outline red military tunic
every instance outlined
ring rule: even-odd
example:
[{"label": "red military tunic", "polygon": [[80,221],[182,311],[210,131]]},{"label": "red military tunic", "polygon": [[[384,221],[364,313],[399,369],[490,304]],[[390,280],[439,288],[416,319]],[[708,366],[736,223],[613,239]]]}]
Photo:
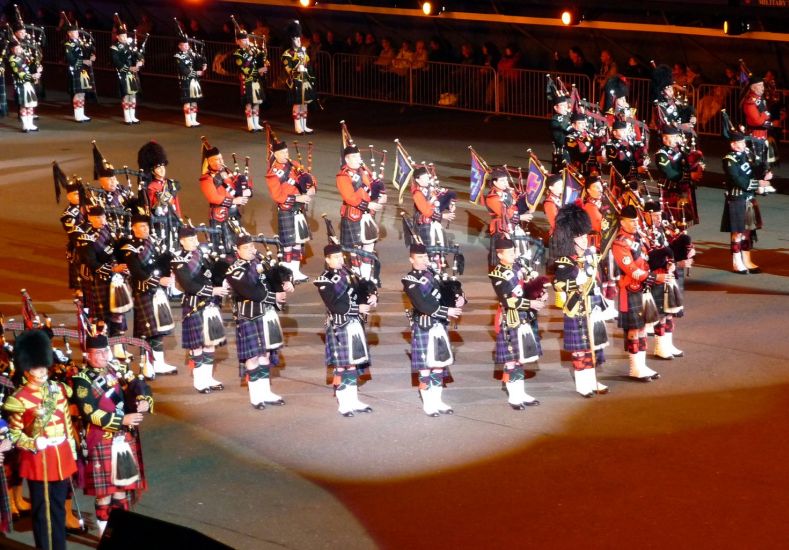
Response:
[{"label": "red military tunic", "polygon": [[372,200],[370,195],[372,183],[372,178],[369,172],[363,168],[361,168],[355,171],[346,165],[343,165],[336,177],[336,185],[343,201],[341,208],[341,216],[355,222],[361,221],[362,214],[368,210],[368,205]]},{"label": "red military tunic", "polygon": [[640,293],[643,289],[643,284],[650,275],[647,250],[641,242],[636,239],[635,235],[620,229],[612,247],[614,258],[620,270],[621,274],[618,284],[620,291],[619,295],[620,301],[619,310],[625,313],[628,309],[628,293]]},{"label": "red military tunic", "polygon": [[589,198],[588,197],[583,206],[584,210],[590,218],[592,230],[589,236],[589,244],[595,247],[600,253],[602,235],[602,224],[603,216],[600,210],[599,201]]},{"label": "red military tunic", "polygon": [[[19,451],[20,468],[19,473],[22,478],[34,481],[65,481],[77,471],[75,459],[76,447],[72,429],[68,400],[72,390],[60,382],[48,381],[45,387],[41,388],[28,384],[18,390],[5,401],[4,408],[8,415],[9,429],[11,437]],[[48,437],[50,444],[44,451],[37,450],[35,441],[38,436]],[[51,414],[44,404],[45,398],[51,394],[55,398],[51,403]],[[42,428],[40,424],[42,418],[48,418],[46,425]],[[44,417],[38,415],[44,409]]]},{"label": "red military tunic", "polygon": [[493,187],[485,198],[485,204],[492,218],[488,228],[491,235],[498,233],[510,233],[512,229],[511,224],[512,220],[517,214],[517,204],[509,190],[502,191]]},{"label": "red military tunic", "polygon": [[[166,180],[152,179],[147,187],[147,194],[149,203],[152,210],[160,204],[159,195],[166,189]],[[182,217],[179,200],[177,196],[174,196],[170,202],[174,208],[177,215],[180,219]]]},{"label": "red military tunic", "polygon": [[550,226],[549,234],[552,234],[555,228],[555,222],[558,212],[561,207],[561,197],[549,192],[543,203],[543,209]]},{"label": "red military tunic", "polygon": [[[302,194],[296,184],[300,175],[307,172],[298,162],[291,160],[281,163],[275,160],[272,163],[266,175],[266,182],[272,198],[280,209],[284,210],[288,210],[292,208],[296,196]],[[313,186],[317,189],[317,180],[313,177]]]},{"label": "red military tunic", "polygon": [[770,119],[766,107],[765,100],[751,91],[744,100],[742,107],[748,132],[755,137],[763,139],[767,138],[768,132],[766,124]]},{"label": "red military tunic", "polygon": [[[430,198],[426,197],[423,191],[417,188],[413,193],[413,200],[417,213],[417,224],[430,224],[434,219],[438,206],[432,199],[432,191]],[[441,217],[439,212],[438,217],[439,222]]]}]

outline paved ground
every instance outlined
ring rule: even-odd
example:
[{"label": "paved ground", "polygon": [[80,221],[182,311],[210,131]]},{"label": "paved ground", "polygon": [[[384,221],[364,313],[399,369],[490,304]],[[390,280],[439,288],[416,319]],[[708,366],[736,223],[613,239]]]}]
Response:
[{"label": "paved ground", "polygon": [[[203,397],[193,392],[188,372],[154,381],[158,413],[146,419],[143,438],[150,489],[136,509],[141,513],[195,528],[236,548],[444,548],[536,546],[541,547],[783,547],[789,530],[786,526],[787,395],[789,346],[784,327],[789,304],[788,197],[780,194],[761,201],[766,225],[754,256],[767,273],[745,276],[730,274],[727,236],[718,232],[722,195],[714,172],[700,193],[703,223],[692,231],[700,253],[687,287],[687,315],[677,322],[676,342],[686,358],[652,364],[664,377],[650,384],[628,382],[621,336],[616,330],[601,376],[612,392],[586,401],[575,394],[566,362],[560,361],[561,316],[553,309],[540,318],[545,355],[526,386],[544,404],[519,413],[509,409],[491,365],[493,294],[485,274],[483,240],[484,209],[464,203],[450,230],[467,254],[464,286],[471,302],[453,335],[457,358],[446,400],[457,408],[454,417],[428,418],[423,414],[408,371],[406,322],[399,277],[409,269],[393,200],[384,212],[382,305],[372,321],[373,377],[360,390],[376,412],[347,420],[338,415],[322,362],[322,309],[313,285],[299,286],[282,318],[288,341],[274,387],[289,404],[256,412],[237,381],[234,340],[218,353],[218,375],[229,389]],[[0,232],[5,236],[0,253],[0,309],[7,317],[18,316],[18,288],[28,288],[39,310],[70,326],[74,319],[65,284],[64,241],[57,219],[62,208],[53,201],[50,161],[58,160],[66,172],[90,176],[90,140],[94,138],[114,165],[136,165],[136,151],[148,138],[156,137],[170,153],[169,174],[183,182],[182,205],[194,222],[204,221],[207,210],[197,185],[201,133],[226,153],[252,156],[252,177],[263,184],[263,136],[243,133],[240,119],[205,115],[202,129],[185,130],[177,110],[141,108],[142,126],[122,127],[114,107],[93,108],[91,125],[71,124],[56,98],[43,108],[39,134],[17,134],[14,120],[0,120]],[[312,212],[316,241],[305,271],[313,276],[321,272],[320,250],[327,239],[318,214],[328,212],[338,222],[339,201],[333,182],[339,145],[338,120],[346,119],[358,144],[394,149],[392,139],[399,137],[417,161],[435,161],[444,184],[462,191],[467,184],[468,144],[492,163],[526,164],[526,146],[548,158],[545,123],[498,119],[484,125],[481,117],[382,107],[378,104],[334,102],[314,118],[315,170],[321,185]],[[250,230],[273,233],[273,207],[262,188],[245,214]],[[721,145],[710,139],[702,140],[712,170],[719,169]],[[281,138],[294,139],[283,111],[271,116]],[[184,363],[176,336],[166,342],[169,360]],[[12,539],[31,544],[29,521],[21,521]],[[72,539],[74,548],[95,546],[95,538]],[[90,500],[79,498],[92,523]]]}]

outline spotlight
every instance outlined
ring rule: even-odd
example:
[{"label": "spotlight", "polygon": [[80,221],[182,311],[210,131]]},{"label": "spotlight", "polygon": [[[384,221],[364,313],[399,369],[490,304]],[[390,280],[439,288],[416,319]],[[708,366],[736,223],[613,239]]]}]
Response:
[{"label": "spotlight", "polygon": [[560,14],[560,19],[563,25],[567,26],[571,26],[578,25],[582,18],[582,17],[578,11],[574,9],[566,9]]},{"label": "spotlight", "polygon": [[313,6],[317,4],[316,0],[298,0],[299,5],[305,8]]},{"label": "spotlight", "polygon": [[421,4],[421,9],[424,15],[429,16],[435,16],[445,11],[444,6],[438,6],[430,1],[422,1]]},{"label": "spotlight", "polygon": [[743,34],[749,32],[750,28],[749,22],[744,19],[740,18],[732,18],[724,20],[723,25],[723,30],[724,34],[734,36]]}]

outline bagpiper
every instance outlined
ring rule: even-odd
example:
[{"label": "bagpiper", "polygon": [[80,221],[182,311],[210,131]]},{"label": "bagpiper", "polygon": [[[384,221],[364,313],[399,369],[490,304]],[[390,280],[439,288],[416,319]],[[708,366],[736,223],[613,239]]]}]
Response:
[{"label": "bagpiper", "polygon": [[730,233],[733,271],[738,274],[760,273],[761,269],[752,261],[751,251],[756,238],[756,230],[762,228],[762,221],[758,203],[755,198],[754,194],[770,185],[764,173],[757,173],[758,163],[753,162],[754,152],[747,147],[745,134],[735,131],[728,131],[731,151],[723,157],[723,168],[726,179],[727,192],[721,224],[721,231]]},{"label": "bagpiper", "polygon": [[538,275],[516,257],[513,241],[505,237],[498,237],[494,243],[498,262],[489,275],[490,280],[497,298],[498,306],[494,323],[496,335],[495,350],[495,363],[503,365],[503,379],[508,395],[508,401],[513,410],[522,410],[529,406],[539,405],[539,401],[525,392],[525,380],[524,365],[537,361],[542,354],[538,330],[537,313],[545,307],[547,296],[544,287],[547,283],[547,279]]},{"label": "bagpiper", "polygon": [[662,216],[662,207],[658,201],[647,201],[644,206],[644,213],[646,220],[646,232],[649,251],[649,265],[650,271],[656,274],[667,274],[666,283],[652,285],[650,290],[658,312],[658,320],[652,325],[655,338],[654,357],[665,360],[671,360],[684,356],[683,351],[675,347],[673,340],[675,316],[682,314],[684,308],[681,289],[678,283],[679,274],[685,269],[678,269],[678,261],[674,255],[674,250],[666,234]]},{"label": "bagpiper", "polygon": [[572,165],[578,173],[588,177],[591,169],[590,165],[596,158],[594,150],[594,140],[592,135],[588,130],[588,120],[586,115],[581,112],[576,112],[571,115],[570,119],[572,126],[572,130],[565,137],[565,149]]},{"label": "bagpiper", "polygon": [[695,187],[701,179],[705,165],[703,157],[699,151],[686,148],[683,143],[683,139],[680,130],[674,126],[664,126],[661,133],[663,145],[656,154],[656,162],[662,176],[661,181],[661,195],[668,218],[690,225],[699,223],[699,219],[695,196]]},{"label": "bagpiper", "polygon": [[142,372],[148,378],[153,378],[158,374],[177,374],[177,368],[165,362],[163,338],[173,330],[174,324],[167,296],[163,290],[171,285],[169,254],[164,250],[161,241],[151,238],[151,219],[144,210],[137,208],[131,218],[133,237],[121,245],[122,262],[127,266],[131,276],[134,306],[134,337],[147,340],[152,350],[153,362],[145,352],[141,357]]},{"label": "bagpiper", "polygon": [[490,244],[488,262],[490,267],[498,263],[494,244],[497,238],[503,236],[513,240],[520,229],[520,221],[529,221],[533,218],[525,202],[525,195],[518,196],[512,188],[510,184],[509,174],[505,166],[492,169],[491,176],[491,188],[485,199],[485,205],[491,218],[488,228],[489,232]]},{"label": "bagpiper", "polygon": [[57,163],[53,163],[54,180],[56,201],[59,202],[62,187],[65,191],[68,204],[61,215],[60,221],[68,240],[66,247],[66,257],[68,265],[69,283],[69,289],[73,291],[77,297],[81,297],[82,289],[79,276],[79,258],[77,252],[78,237],[82,231],[82,227],[86,220],[81,205],[81,191],[82,183],[78,178],[67,179],[60,169]]},{"label": "bagpiper", "polygon": [[554,98],[553,109],[553,113],[551,117],[550,126],[553,146],[552,165],[552,171],[556,173],[561,170],[565,161],[569,163],[570,159],[565,146],[567,136],[571,133],[573,129],[570,117],[570,113],[571,109],[569,97],[565,95],[558,95]]},{"label": "bagpiper", "polygon": [[[448,223],[455,219],[455,204],[456,194],[452,191],[436,187],[433,176],[426,166],[420,166],[415,169],[413,176],[415,185],[412,186],[412,195],[415,209],[413,217],[414,225],[423,244],[434,246],[444,246],[446,242],[445,232],[442,223]],[[441,254],[437,254],[430,260],[437,265],[441,260]]]},{"label": "bagpiper", "polygon": [[203,96],[200,80],[207,68],[207,61],[205,57],[192,50],[190,46],[190,40],[187,35],[182,32],[179,24],[178,28],[179,34],[177,46],[178,50],[174,55],[176,63],[180,87],[180,97],[183,108],[186,127],[197,127],[201,125],[197,120],[198,102]]},{"label": "bagpiper", "polygon": [[235,65],[239,72],[239,77],[241,96],[241,101],[246,117],[248,132],[258,132],[264,129],[259,122],[259,112],[261,104],[265,101],[265,91],[263,87],[263,79],[268,70],[268,63],[265,47],[260,48],[255,44],[251,44],[247,31],[236,27],[236,43],[238,47],[232,54]]},{"label": "bagpiper", "polygon": [[29,132],[38,131],[38,127],[34,125],[35,109],[38,105],[38,97],[36,93],[35,86],[41,76],[41,71],[33,66],[33,59],[25,52],[21,42],[11,41],[9,45],[10,54],[8,60],[9,66],[12,72],[15,90],[19,107],[19,113],[22,124],[22,132]]},{"label": "bagpiper", "polygon": [[595,247],[588,244],[592,225],[588,215],[579,205],[571,203],[561,208],[556,219],[556,228],[551,238],[551,253],[555,260],[555,274],[553,284],[556,292],[562,296],[563,328],[563,349],[572,355],[572,365],[577,393],[587,398],[608,392],[608,388],[597,381],[596,368],[605,363],[604,349],[609,342],[602,311],[606,306],[602,294],[599,273],[600,257]]},{"label": "bagpiper", "polygon": [[[358,147],[350,145],[343,149],[344,163],[336,177],[336,184],[342,198],[340,240],[343,247],[358,248],[366,252],[372,253],[378,238],[378,229],[371,215],[382,209],[386,198],[382,181],[376,180],[363,163]],[[373,262],[370,256],[366,254],[361,256],[351,253],[352,268],[363,278],[369,280],[373,278]]]},{"label": "bagpiper", "polygon": [[182,223],[182,214],[178,194],[181,187],[178,181],[167,178],[168,157],[163,147],[155,141],[150,141],[141,147],[138,152],[138,165],[142,173],[141,177],[148,208],[151,214],[151,229],[168,252],[177,249],[177,232]]},{"label": "bagpiper", "polygon": [[412,268],[401,280],[405,292],[412,306],[410,313],[411,329],[411,370],[419,375],[419,389],[425,414],[434,418],[442,414],[453,414],[453,408],[442,400],[443,389],[449,374],[448,368],[454,361],[448,333],[448,326],[450,319],[457,319],[462,313],[462,307],[465,303],[465,298],[459,297],[450,305],[443,305],[439,278],[430,268],[430,260],[425,245],[418,243],[412,243],[409,249],[409,258]]},{"label": "bagpiper", "polygon": [[76,445],[74,440],[68,401],[73,392],[67,385],[49,379],[49,368],[53,363],[53,351],[49,336],[42,330],[35,329],[23,332],[17,337],[14,348],[14,363],[17,371],[24,374],[25,382],[13,395],[7,398],[3,408],[7,415],[11,439],[19,451],[19,466],[21,478],[27,479],[32,502],[33,518],[33,531],[36,547],[57,550],[66,550],[65,503],[71,485],[70,477],[77,472],[76,457]]},{"label": "bagpiper", "polygon": [[147,488],[140,437],[139,427],[144,419],[144,413],[153,411],[154,401],[149,390],[135,393],[133,386],[144,383],[127,370],[125,365],[112,360],[107,337],[103,334],[88,335],[85,339],[87,366],[72,378],[74,394],[73,401],[81,417],[85,432],[84,439],[87,451],[83,491],[87,495],[95,497],[95,512],[100,536],[102,535],[113,509],[129,510],[130,504],[137,501],[141,492]]},{"label": "bagpiper", "polygon": [[377,302],[377,294],[368,291],[368,284],[345,265],[342,245],[333,242],[324,247],[325,270],[314,282],[326,307],[325,340],[325,365],[333,369],[333,386],[338,405],[338,412],[345,417],[353,417],[355,413],[370,413],[374,409],[358,399],[359,376],[367,371],[372,364],[364,325],[366,317]]},{"label": "bagpiper", "polygon": [[637,178],[638,173],[644,171],[649,161],[644,149],[630,139],[630,128],[626,121],[616,118],[611,127],[611,138],[605,145],[605,156],[624,180],[630,184]]},{"label": "bagpiper", "polygon": [[68,91],[72,98],[72,103],[75,122],[89,122],[92,118],[85,116],[85,94],[94,90],[94,83],[89,70],[96,58],[93,48],[88,46],[81,38],[79,26],[75,22],[67,24],[67,40],[64,45],[66,62],[69,74],[68,85]]},{"label": "bagpiper", "polygon": [[[765,88],[764,79],[760,77],[754,77],[748,84],[747,92],[741,102],[741,107],[745,121],[747,134],[751,137],[751,148],[753,152],[752,166],[754,170],[769,177],[763,178],[769,182],[772,175],[770,161],[770,144],[768,140],[768,133],[772,125],[771,115],[768,109],[767,102],[764,97]],[[775,193],[776,189],[769,183],[758,191],[762,194]]]},{"label": "bagpiper", "polygon": [[660,378],[659,374],[646,365],[646,351],[647,347],[646,324],[657,320],[657,313],[650,291],[652,284],[665,284],[670,275],[665,273],[657,274],[650,272],[647,250],[638,232],[638,212],[633,204],[624,207],[620,213],[620,229],[612,247],[612,252],[621,274],[618,284],[619,288],[619,313],[618,326],[624,330],[625,350],[629,356],[629,377],[646,382]]},{"label": "bagpiper", "polygon": [[305,244],[312,238],[305,216],[305,212],[316,192],[317,180],[299,162],[291,159],[287,145],[284,141],[278,141],[272,144],[273,160],[266,175],[267,186],[271,196],[277,206],[278,234],[284,255],[283,263],[292,271],[295,283],[307,281],[309,277],[300,271],[300,267],[303,261],[303,251]]},{"label": "bagpiper", "polygon": [[[213,271],[218,269],[216,262],[210,260],[200,246],[195,228],[186,225],[179,229],[179,238],[181,250],[173,255],[171,266],[178,285],[183,289],[182,302],[182,331],[181,346],[188,351],[193,367],[193,386],[200,393],[204,394],[224,389],[223,384],[214,378],[215,351],[217,346],[225,343],[225,332],[220,309],[222,296],[228,296],[228,289],[222,285],[222,281],[215,278]],[[222,274],[220,269],[216,275]]]},{"label": "bagpiper", "polygon": [[140,90],[139,72],[144,63],[143,59],[138,48],[131,46],[131,41],[128,36],[126,25],[121,21],[116,13],[114,33],[117,39],[110,49],[112,63],[117,73],[119,81],[119,91],[121,99],[121,105],[125,123],[129,125],[134,124],[139,124],[140,120],[136,118],[136,97]]},{"label": "bagpiper", "polygon": [[211,228],[216,230],[210,234],[215,250],[230,254],[236,241],[236,232],[230,228],[230,224],[240,224],[241,218],[240,207],[246,205],[253,194],[253,184],[247,174],[232,173],[225,165],[222,154],[217,147],[210,145],[204,137],[201,149],[202,165],[202,174],[199,182],[201,190],[209,204],[209,223]]},{"label": "bagpiper", "polygon": [[[85,306],[93,323],[103,322],[109,329],[109,335],[113,337],[122,335],[127,328],[125,316],[123,312],[114,313],[111,302],[111,282],[114,277],[128,275],[127,265],[116,262],[116,248],[118,244],[108,225],[104,208],[98,205],[88,207],[87,213],[88,223],[77,239],[77,250],[80,262],[80,276]],[[118,343],[114,347],[115,358],[126,359],[126,354],[122,344]],[[130,300],[125,300],[126,310],[130,309]]]},{"label": "bagpiper", "polygon": [[284,399],[271,391],[271,367],[279,364],[279,350],[285,342],[277,312],[286,301],[286,293],[294,290],[291,282],[284,283],[282,290],[275,290],[272,279],[268,277],[266,269],[258,255],[255,244],[250,235],[241,235],[237,241],[237,260],[230,266],[225,279],[232,289],[236,308],[236,341],[238,360],[244,365],[251,405],[256,409],[263,410],[269,405],[281,406],[285,404]]},{"label": "bagpiper", "polygon": [[307,126],[308,109],[310,104],[317,100],[317,94],[315,88],[315,78],[311,70],[311,61],[306,49],[301,43],[302,29],[298,19],[288,23],[285,33],[290,42],[290,47],[282,53],[281,59],[287,76],[288,94],[287,100],[292,106],[292,115],[294,122],[294,127],[296,135],[312,134],[313,130]]},{"label": "bagpiper", "polygon": [[123,186],[119,183],[114,166],[105,159],[99,150],[94,140],[92,143],[94,164],[94,178],[99,185],[99,190],[93,192],[98,198],[100,204],[105,208],[108,224],[116,237],[129,236],[128,222],[131,215],[130,207],[137,201],[129,186]]},{"label": "bagpiper", "polygon": [[656,119],[661,130],[667,126],[672,126],[678,129],[683,134],[693,134],[696,121],[695,108],[686,101],[679,101],[676,96],[675,85],[672,69],[666,64],[655,66],[652,75],[652,87],[656,113]]},{"label": "bagpiper", "polygon": [[543,210],[549,225],[548,235],[550,236],[553,232],[555,227],[556,219],[559,210],[563,204],[563,200],[564,182],[561,174],[550,174],[546,181],[546,192],[543,203]]}]

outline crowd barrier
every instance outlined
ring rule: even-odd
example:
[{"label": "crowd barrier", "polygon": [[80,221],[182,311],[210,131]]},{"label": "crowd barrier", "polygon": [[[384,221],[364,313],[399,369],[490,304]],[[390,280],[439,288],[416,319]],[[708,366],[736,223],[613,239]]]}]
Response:
[{"label": "crowd barrier", "polygon": [[[312,61],[318,93],[332,96],[476,112],[486,114],[548,119],[552,111],[545,94],[547,71],[526,69],[513,69],[498,71],[489,66],[450,63],[426,62],[417,67],[401,66],[395,63],[379,64],[376,57],[347,54],[329,54],[320,50]],[[720,135],[722,126],[721,108],[727,109],[735,122],[741,122],[740,89],[736,86],[702,84],[697,87],[686,87],[685,96],[697,109],[697,133],[705,135]],[[205,82],[238,85],[238,77],[232,59],[234,43],[205,41],[202,50],[208,66],[202,78]],[[142,74],[177,79],[174,54],[177,50],[176,36],[150,36],[147,43]],[[650,79],[629,78],[629,102],[636,111],[636,118],[656,127]],[[603,101],[604,83],[581,74],[550,72],[551,76],[560,78],[569,91],[574,85],[582,99],[599,104]],[[65,65],[63,43],[67,39],[64,31],[46,27],[47,43],[43,51],[46,63]],[[270,63],[266,86],[276,89],[285,89],[287,77],[280,59],[283,49],[279,47],[268,47],[267,52]],[[110,60],[111,32],[96,30],[93,34],[97,55],[94,71],[114,71]],[[780,141],[789,141],[789,132],[783,127]],[[789,100],[789,90],[778,90],[784,101]]]}]

